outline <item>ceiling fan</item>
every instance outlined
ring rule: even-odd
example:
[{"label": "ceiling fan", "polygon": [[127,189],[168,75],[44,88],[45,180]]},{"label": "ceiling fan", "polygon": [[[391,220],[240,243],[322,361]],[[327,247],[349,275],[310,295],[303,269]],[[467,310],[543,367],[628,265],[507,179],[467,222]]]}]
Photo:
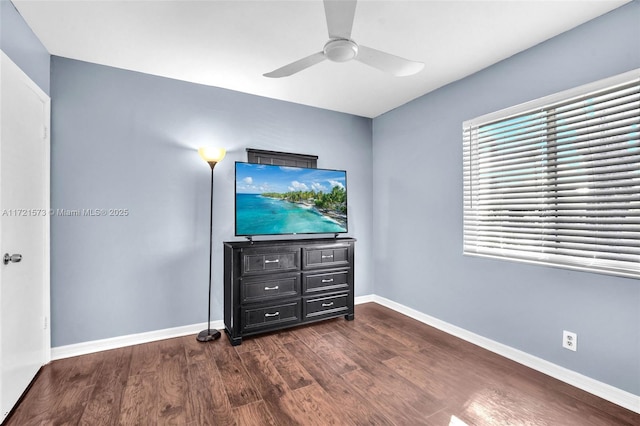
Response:
[{"label": "ceiling fan", "polygon": [[357,0],[324,0],[324,6],[330,40],[324,46],[323,50],[279,68],[271,72],[263,74],[263,76],[273,78],[287,77],[319,63],[327,59],[336,62],[346,62],[352,60],[356,60],[372,67],[396,76],[407,76],[415,74],[423,69],[424,63],[409,60],[365,46],[359,45],[351,38],[351,34]]}]

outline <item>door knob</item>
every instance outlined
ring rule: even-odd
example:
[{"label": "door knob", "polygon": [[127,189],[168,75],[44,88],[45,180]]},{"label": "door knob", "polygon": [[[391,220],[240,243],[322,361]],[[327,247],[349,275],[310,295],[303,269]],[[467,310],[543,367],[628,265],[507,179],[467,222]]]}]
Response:
[{"label": "door knob", "polygon": [[5,253],[3,259],[4,264],[6,265],[10,263],[10,262],[15,263],[19,263],[22,259],[22,255],[20,254],[15,254],[11,255],[7,253]]}]

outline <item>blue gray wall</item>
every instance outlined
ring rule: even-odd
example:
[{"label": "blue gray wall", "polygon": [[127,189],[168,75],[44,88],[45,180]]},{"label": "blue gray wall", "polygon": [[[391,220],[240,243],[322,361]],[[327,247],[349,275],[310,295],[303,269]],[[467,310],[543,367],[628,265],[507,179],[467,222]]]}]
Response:
[{"label": "blue gray wall", "polygon": [[[484,114],[640,67],[640,4],[636,1],[480,72],[422,97],[374,120],[373,140],[374,200],[374,272],[376,293],[437,318],[640,396],[640,281],[603,275],[463,256],[462,122]],[[574,353],[561,347],[562,329],[578,333],[578,351]]]},{"label": "blue gray wall", "polygon": [[48,52],[23,19],[14,6],[9,0],[0,0],[0,49],[30,77],[45,93],[49,94],[50,84],[50,56]]},{"label": "blue gray wall", "polygon": [[319,155],[318,166],[348,171],[350,235],[358,239],[356,262],[356,296],[373,293],[370,259],[372,255],[372,120],[255,96],[61,58],[53,56],[52,61],[52,209],[129,209],[126,217],[82,217],[58,215],[52,218],[52,266],[51,287],[52,309],[52,346],[56,346],[206,322],[208,280],[210,168],[195,151],[202,145],[226,147],[228,156],[215,167],[214,202],[214,258],[212,320],[222,320],[222,241],[234,239],[234,161],[246,161],[246,147]]}]

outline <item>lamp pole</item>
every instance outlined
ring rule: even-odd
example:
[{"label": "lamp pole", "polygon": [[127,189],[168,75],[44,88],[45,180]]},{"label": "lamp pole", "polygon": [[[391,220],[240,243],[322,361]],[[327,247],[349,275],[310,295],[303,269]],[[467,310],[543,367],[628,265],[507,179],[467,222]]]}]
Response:
[{"label": "lamp pole", "polygon": [[208,313],[207,317],[208,321],[207,329],[200,332],[196,337],[199,342],[206,342],[215,340],[221,337],[220,331],[216,330],[211,330],[210,322],[211,318],[211,299],[212,277],[212,265],[213,243],[213,175],[215,166],[225,155],[225,150],[213,150],[204,148],[200,148],[199,151],[200,156],[210,165],[211,171],[210,202],[210,230],[209,235],[210,239],[209,250],[209,274],[208,297]]}]

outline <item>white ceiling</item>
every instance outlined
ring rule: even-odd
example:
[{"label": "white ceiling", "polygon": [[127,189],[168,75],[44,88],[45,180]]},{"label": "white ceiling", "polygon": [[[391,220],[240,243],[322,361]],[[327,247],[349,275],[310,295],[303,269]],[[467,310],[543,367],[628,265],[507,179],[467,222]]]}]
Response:
[{"label": "white ceiling", "polygon": [[394,77],[355,61],[340,63],[325,61],[290,77],[278,79],[265,78],[262,74],[321,50],[328,37],[322,0],[256,1],[79,0],[67,1],[12,0],[23,17],[50,53],[54,55],[228,89],[368,117],[375,117],[422,95],[473,73],[625,4],[630,0],[514,0],[508,1],[360,0],[356,9],[352,37],[358,43],[427,64],[420,73],[407,77]]}]

